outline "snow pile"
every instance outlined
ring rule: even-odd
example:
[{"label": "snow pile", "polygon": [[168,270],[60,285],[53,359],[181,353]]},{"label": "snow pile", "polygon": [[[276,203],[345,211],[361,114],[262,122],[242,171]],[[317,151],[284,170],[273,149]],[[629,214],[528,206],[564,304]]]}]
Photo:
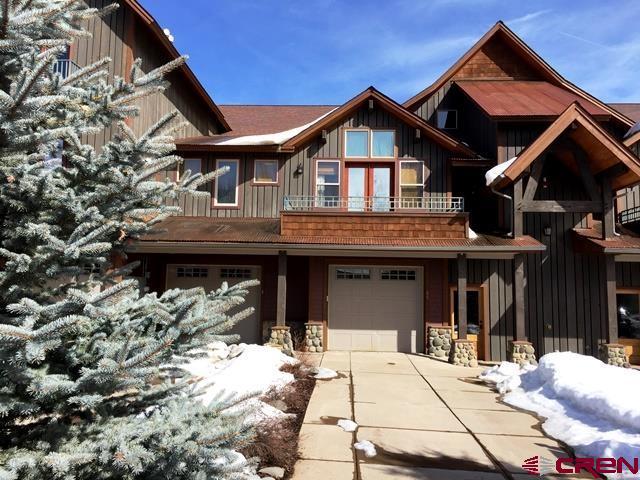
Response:
[{"label": "snow pile", "polygon": [[353,432],[358,428],[358,424],[350,420],[346,419],[340,419],[337,423],[338,426],[342,428],[345,432]]},{"label": "snow pile", "polygon": [[514,364],[504,363],[487,371],[481,376],[485,381],[496,384],[499,390],[507,393],[503,399],[508,404],[534,412],[545,420],[542,426],[547,434],[573,447],[578,457],[623,457],[629,461],[638,456],[640,445],[640,371],[607,365],[595,358],[568,352],[557,352],[542,356],[538,368],[520,369]]},{"label": "snow pile", "polygon": [[495,181],[497,179],[516,161],[517,157],[514,157],[509,160],[497,165],[486,172],[485,177],[487,187],[488,186],[492,185]]},{"label": "snow pile", "polygon": [[279,145],[289,140],[316,123],[326,116],[333,112],[335,108],[307,124],[288,130],[276,133],[244,136],[229,139],[217,143],[217,145]]},{"label": "snow pile", "polygon": [[354,449],[363,451],[365,457],[369,458],[376,457],[377,453],[376,449],[373,443],[367,440],[363,440],[354,444]]},{"label": "snow pile", "polygon": [[[197,388],[202,395],[198,398],[207,406],[212,399],[222,394],[238,397],[254,394],[261,396],[273,388],[280,389],[294,381],[293,375],[279,370],[284,364],[296,364],[297,360],[285,355],[278,350],[270,347],[252,344],[248,345],[244,344],[228,346],[220,342],[216,342],[207,349],[208,357],[195,359],[182,367],[193,375],[202,378],[197,384]],[[256,404],[257,413],[248,420],[252,422],[286,415],[283,412],[257,399],[247,400]]]},{"label": "snow pile", "polygon": [[339,377],[336,371],[326,368],[322,367],[318,367],[314,369],[315,374],[314,377],[315,379],[326,380],[335,378]]}]

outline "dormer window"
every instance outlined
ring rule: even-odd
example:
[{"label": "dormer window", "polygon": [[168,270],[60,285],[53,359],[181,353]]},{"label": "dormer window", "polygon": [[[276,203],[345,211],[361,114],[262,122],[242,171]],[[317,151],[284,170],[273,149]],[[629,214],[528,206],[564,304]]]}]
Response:
[{"label": "dormer window", "polygon": [[350,158],[394,158],[395,154],[395,130],[385,130],[351,129],[345,130],[345,157]]},{"label": "dormer window", "polygon": [[449,130],[453,130],[458,128],[458,114],[457,110],[437,110],[437,128],[442,129]]}]

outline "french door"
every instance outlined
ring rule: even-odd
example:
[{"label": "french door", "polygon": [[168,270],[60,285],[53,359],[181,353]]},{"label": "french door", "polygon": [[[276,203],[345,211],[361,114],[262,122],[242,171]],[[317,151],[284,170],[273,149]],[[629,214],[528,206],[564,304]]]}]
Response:
[{"label": "french door", "polygon": [[363,211],[385,212],[391,210],[393,206],[391,201],[393,185],[393,165],[377,163],[361,162],[346,163],[347,195],[347,209],[354,212]]}]

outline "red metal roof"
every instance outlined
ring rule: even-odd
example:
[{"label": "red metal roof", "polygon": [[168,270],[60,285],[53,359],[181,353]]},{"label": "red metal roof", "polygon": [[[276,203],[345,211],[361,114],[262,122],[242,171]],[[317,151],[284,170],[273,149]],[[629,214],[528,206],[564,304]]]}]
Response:
[{"label": "red metal roof", "polygon": [[336,108],[336,106],[326,105],[219,105],[232,130],[229,135],[235,136],[258,135],[282,132],[307,124]]},{"label": "red metal roof", "polygon": [[581,229],[577,228],[573,230],[575,235],[574,239],[580,243],[584,251],[598,253],[640,254],[640,238],[623,229],[621,233],[610,239],[602,239],[602,226],[600,221],[594,221],[593,228]]},{"label": "red metal roof", "polygon": [[458,249],[485,251],[539,251],[544,249],[544,245],[531,237],[524,236],[513,239],[487,235],[480,235],[473,239],[423,239],[336,237],[326,236],[318,237],[280,236],[280,219],[230,218],[223,219],[200,217],[170,217],[160,224],[159,229],[163,230],[145,237],[140,241],[144,244],[163,243],[175,243],[246,244],[248,248],[252,244],[277,244],[331,246],[357,246],[368,247],[375,246],[409,248],[413,247],[417,250],[429,250],[429,249],[454,251]]},{"label": "red metal roof", "polygon": [[578,102],[588,113],[594,116],[609,116],[610,114],[600,107],[576,94],[545,81],[483,80],[462,80],[455,82],[479,107],[492,117],[557,117],[570,105],[574,102]]},{"label": "red metal roof", "polygon": [[640,103],[610,103],[609,105],[613,108],[635,121],[640,123]]}]

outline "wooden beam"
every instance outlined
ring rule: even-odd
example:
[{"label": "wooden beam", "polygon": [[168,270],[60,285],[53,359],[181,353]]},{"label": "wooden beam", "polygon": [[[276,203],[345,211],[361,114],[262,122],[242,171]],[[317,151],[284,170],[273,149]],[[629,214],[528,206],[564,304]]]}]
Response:
[{"label": "wooden beam", "polygon": [[574,142],[572,141],[574,145],[573,150],[575,160],[584,186],[592,201],[600,201],[600,195],[595,178],[588,166],[587,156],[583,149]]},{"label": "wooden beam", "polygon": [[546,155],[541,155],[533,164],[527,185],[523,197],[523,201],[533,201],[536,192],[542,176],[543,169],[546,159]]},{"label": "wooden beam", "polygon": [[513,296],[515,304],[515,340],[520,341],[526,341],[527,339],[525,327],[525,315],[524,274],[524,254],[516,254],[514,258],[514,294]]},{"label": "wooden beam", "polygon": [[286,322],[286,291],[287,287],[286,283],[287,275],[287,255],[286,251],[279,251],[278,256],[278,270],[277,293],[277,309],[276,326],[285,326]]},{"label": "wooden beam", "polygon": [[522,177],[514,183],[513,190],[513,236],[518,237],[523,235],[523,211],[521,207],[525,202],[522,201]]},{"label": "wooden beam", "polygon": [[608,328],[607,331],[607,343],[618,343],[618,326],[617,311],[616,288],[616,272],[615,259],[613,255],[605,255],[606,285],[607,309],[606,307]]},{"label": "wooden beam", "polygon": [[629,169],[624,163],[618,163],[600,172],[595,176],[598,178],[606,178],[611,179],[623,175],[629,171]]},{"label": "wooden beam", "polygon": [[467,259],[465,254],[457,254],[457,288],[458,310],[458,339],[467,339]]},{"label": "wooden beam", "polygon": [[600,212],[604,209],[601,201],[584,201],[562,200],[558,201],[554,200],[539,200],[535,201],[522,201],[519,207],[522,212],[551,213],[583,213]]},{"label": "wooden beam", "polygon": [[602,238],[606,240],[615,237],[615,214],[613,194],[610,180],[608,178],[604,178],[602,182],[602,202],[603,206],[602,225]]}]

